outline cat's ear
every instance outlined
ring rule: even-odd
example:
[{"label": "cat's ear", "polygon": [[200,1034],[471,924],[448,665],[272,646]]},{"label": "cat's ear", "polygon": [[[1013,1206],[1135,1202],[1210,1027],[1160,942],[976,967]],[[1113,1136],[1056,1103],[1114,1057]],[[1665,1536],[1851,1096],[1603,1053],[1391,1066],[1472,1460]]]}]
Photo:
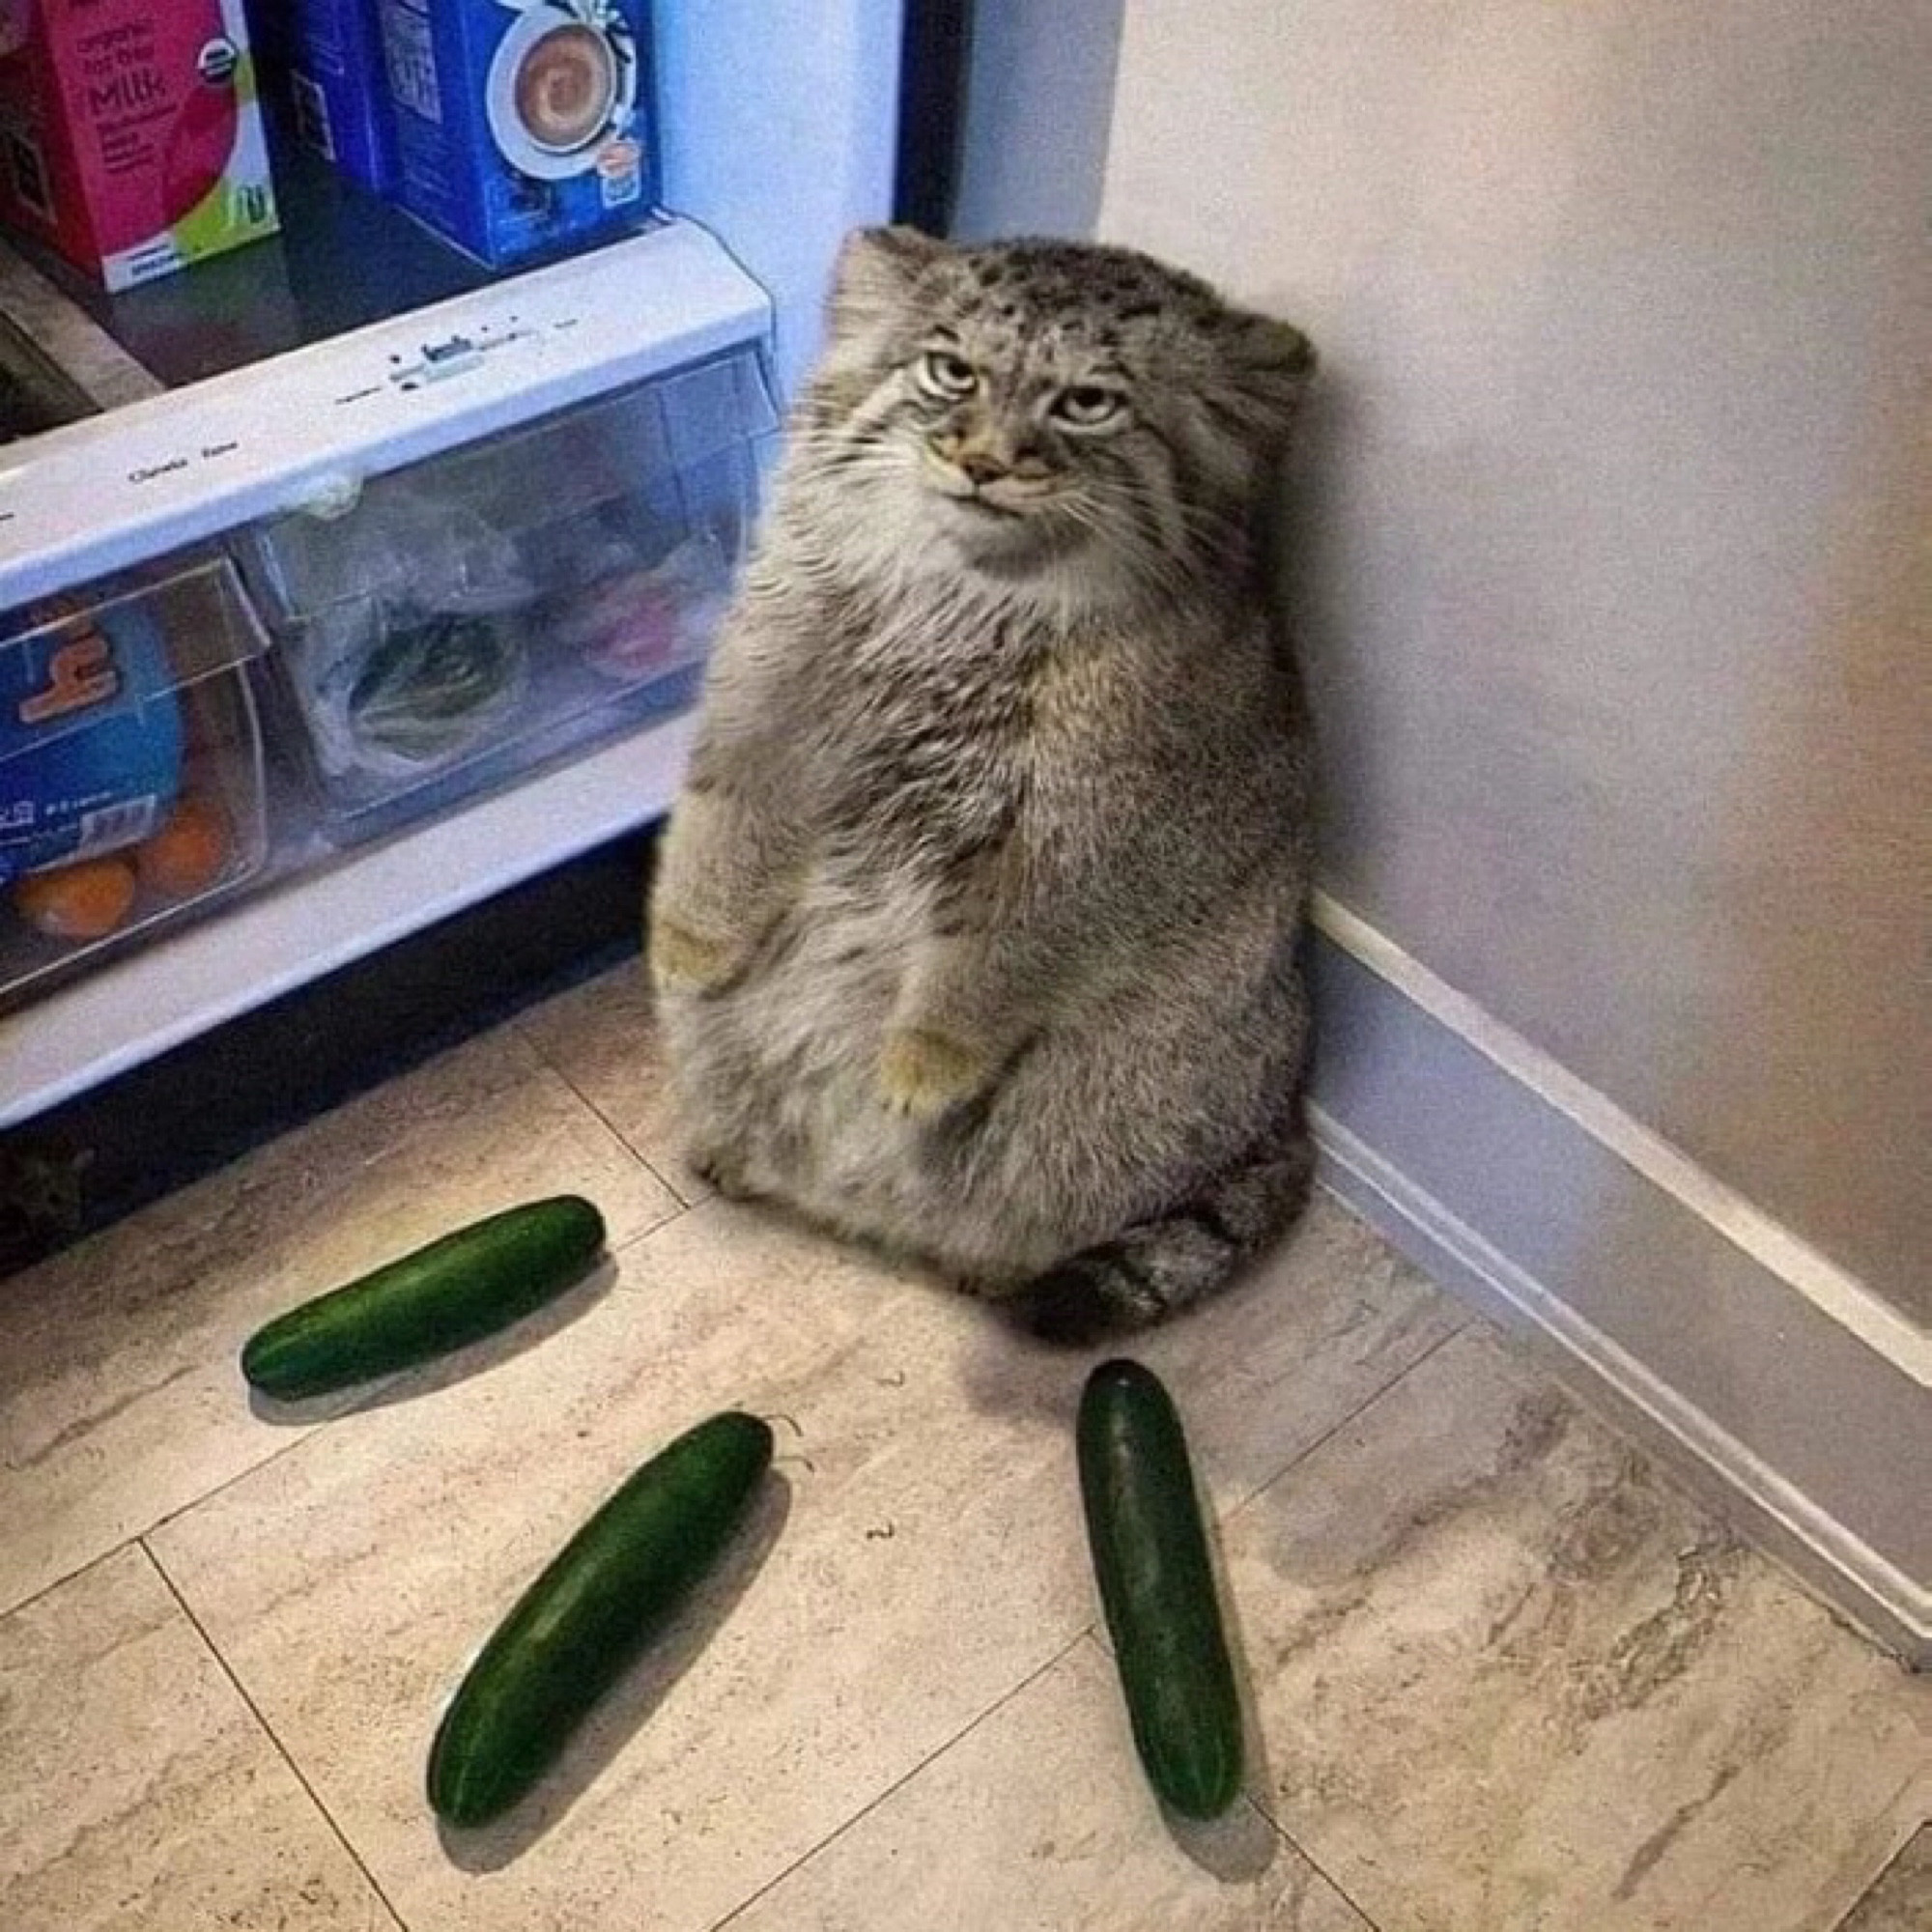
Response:
[{"label": "cat's ear", "polygon": [[834,273],[829,321],[833,337],[849,341],[873,336],[901,323],[910,307],[913,290],[924,270],[950,251],[948,244],[906,225],[894,225],[856,230],[849,235],[841,248]]},{"label": "cat's ear", "polygon": [[1236,388],[1262,439],[1276,441],[1287,436],[1317,365],[1316,352],[1307,337],[1291,324],[1264,315],[1232,307],[1223,311],[1218,331],[1226,376]]}]

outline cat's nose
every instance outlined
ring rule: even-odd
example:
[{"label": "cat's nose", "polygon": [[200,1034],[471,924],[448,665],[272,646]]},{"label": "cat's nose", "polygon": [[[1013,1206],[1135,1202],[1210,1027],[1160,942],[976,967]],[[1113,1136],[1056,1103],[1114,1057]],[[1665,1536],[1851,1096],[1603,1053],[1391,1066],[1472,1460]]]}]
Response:
[{"label": "cat's nose", "polygon": [[996,456],[984,451],[962,451],[955,459],[957,468],[977,486],[983,486],[1009,474],[1009,465]]}]

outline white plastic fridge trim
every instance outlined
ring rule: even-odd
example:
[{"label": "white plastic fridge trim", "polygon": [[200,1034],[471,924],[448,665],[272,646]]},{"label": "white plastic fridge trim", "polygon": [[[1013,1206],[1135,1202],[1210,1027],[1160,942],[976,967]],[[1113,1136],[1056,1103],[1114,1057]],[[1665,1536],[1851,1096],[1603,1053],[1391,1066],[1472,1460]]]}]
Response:
[{"label": "white plastic fridge trim", "polygon": [[[712,0],[662,10],[656,45],[667,202],[732,240],[729,255],[695,223],[682,223],[368,331],[201,384],[0,453],[0,608],[317,495],[362,469],[387,469],[750,338],[771,339],[780,393],[792,393],[814,349],[826,271],[847,228],[887,218],[894,176],[902,0]],[[689,721],[671,721],[319,871],[234,904],[0,1021],[0,1127],[12,1126],[236,1015],[663,812],[674,794],[688,744]],[[283,384],[289,370],[339,369],[365,346],[407,356],[440,327],[455,332],[509,291],[519,302],[537,292],[588,313],[583,331],[555,329],[538,345],[492,351],[461,381],[374,397],[355,438],[318,450]],[[108,511],[129,494],[118,440],[130,420],[144,420],[165,455],[204,402],[226,393],[257,454],[247,489],[232,455],[202,458],[139,490],[135,524]],[[29,484],[13,461],[63,485],[69,548],[50,558],[45,538],[30,547],[19,520]],[[158,512],[191,474],[200,495],[194,514]],[[63,452],[60,470],[41,469],[41,449]],[[279,422],[265,423],[266,398],[279,398]],[[316,387],[331,406],[348,388]]]},{"label": "white plastic fridge trim", "polygon": [[[629,242],[25,441],[0,476],[0,611],[292,508],[351,500],[362,478],[469,442],[737,345],[770,342],[769,299],[704,229],[677,220]],[[674,719],[400,836],[305,872],[140,949],[0,1020],[0,1128],[16,1125],[239,1014],[664,813],[676,790],[690,726]]]},{"label": "white plastic fridge trim", "polygon": [[680,781],[695,723],[687,713],[588,753],[557,768],[230,907],[99,969],[0,1022],[0,1129],[15,1125],[213,1027],[666,813]]},{"label": "white plastic fridge trim", "polygon": [[7,610],[270,515],[321,503],[348,504],[364,476],[400,467],[738,344],[769,340],[772,318],[767,296],[706,231],[680,219],[585,255],[11,445],[0,465],[0,610]]}]

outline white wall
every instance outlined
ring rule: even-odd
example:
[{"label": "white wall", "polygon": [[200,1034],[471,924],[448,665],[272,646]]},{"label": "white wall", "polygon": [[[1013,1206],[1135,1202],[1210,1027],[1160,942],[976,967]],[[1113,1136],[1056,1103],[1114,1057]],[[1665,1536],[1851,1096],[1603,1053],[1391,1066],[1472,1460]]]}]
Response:
[{"label": "white wall", "polygon": [[[1295,584],[1326,737],[1328,884],[1440,975],[1897,1303],[1932,1316],[1932,665],[1927,653],[1925,372],[1932,367],[1932,290],[1924,242],[1932,10],[1897,0],[1127,0],[1098,232],[1176,259],[1307,327],[1326,359],[1299,492]],[[971,202],[981,229],[1001,226],[996,197]]]},{"label": "white wall", "polygon": [[661,125],[667,205],[713,228],[775,298],[775,363],[781,389],[792,395],[817,353],[827,266],[848,228],[883,218],[891,206],[897,130],[892,100],[901,56],[901,0],[704,0],[656,9],[654,40],[659,98],[676,108]]},{"label": "white wall", "polygon": [[973,27],[962,182],[951,232],[963,240],[1015,234],[1090,235],[1097,217],[1113,102],[1122,0],[972,0]]}]

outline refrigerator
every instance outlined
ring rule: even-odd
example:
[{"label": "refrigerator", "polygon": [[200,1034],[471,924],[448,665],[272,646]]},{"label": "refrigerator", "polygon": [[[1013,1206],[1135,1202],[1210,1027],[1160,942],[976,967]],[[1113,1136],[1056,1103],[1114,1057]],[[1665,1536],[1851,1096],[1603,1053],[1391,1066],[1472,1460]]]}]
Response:
[{"label": "refrigerator", "polygon": [[245,1012],[663,816],[678,785],[707,652],[755,521],[785,409],[813,355],[830,264],[848,228],[895,216],[943,224],[963,71],[964,8],[892,0],[658,0],[643,52],[661,191],[646,226],[531,268],[488,270],[346,180],[270,120],[281,234],[114,296],[28,244],[0,236],[0,385],[14,432],[0,452],[0,1129],[18,1127]]}]

